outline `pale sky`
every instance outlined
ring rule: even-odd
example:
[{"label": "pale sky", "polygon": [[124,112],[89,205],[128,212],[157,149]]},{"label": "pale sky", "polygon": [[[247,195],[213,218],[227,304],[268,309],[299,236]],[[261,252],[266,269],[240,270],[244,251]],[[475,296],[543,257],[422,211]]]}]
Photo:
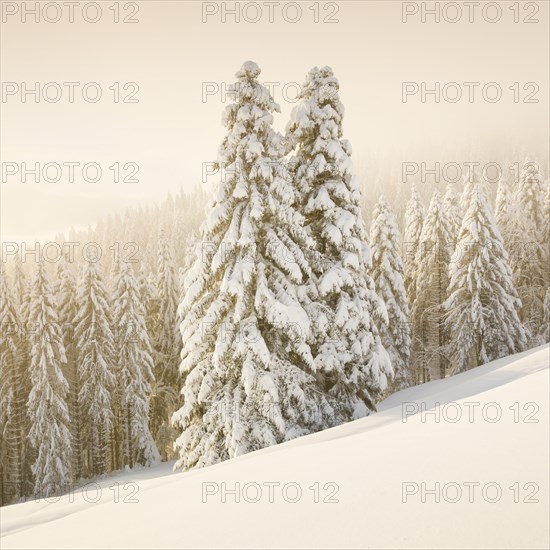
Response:
[{"label": "pale sky", "polygon": [[[331,65],[340,81],[340,96],[347,110],[343,128],[352,145],[357,166],[368,166],[372,158],[391,157],[394,164],[387,171],[399,172],[401,161],[469,160],[468,151],[494,152],[500,156],[514,154],[516,147],[547,162],[549,106],[549,2],[536,2],[538,23],[515,23],[511,2],[501,2],[501,21],[488,23],[479,8],[470,24],[466,8],[459,22],[422,22],[418,13],[402,23],[402,1],[319,2],[320,18],[330,17],[338,23],[314,23],[314,1],[299,2],[303,13],[294,24],[283,20],[281,9],[285,6],[287,18],[295,17],[296,10],[283,1],[274,10],[274,21],[270,24],[268,7],[261,1],[262,17],[256,24],[243,19],[256,16],[252,8],[238,24],[230,14],[223,24],[220,10],[203,21],[203,9],[215,9],[213,3],[174,0],[137,2],[136,24],[113,23],[112,1],[100,3],[103,12],[97,23],[84,22],[80,7],[75,8],[73,24],[65,7],[58,23],[22,21],[21,9],[12,16],[4,1],[0,44],[3,93],[1,108],[1,157],[5,181],[1,185],[2,240],[31,239],[75,226],[86,227],[103,215],[134,204],[159,201],[181,187],[188,189],[201,184],[203,164],[214,159],[224,132],[220,119],[225,104],[220,93],[203,98],[203,87],[220,88],[234,81],[234,74],[245,60],[255,60],[263,70],[259,81],[277,83],[274,95],[283,112],[276,116],[276,128],[283,131],[294,104],[281,94],[284,86],[292,97],[311,66]],[[75,167],[76,182],[69,183],[69,167],[64,167],[60,182],[21,183],[21,175],[5,173],[24,162],[31,168],[36,163],[98,163],[103,177],[96,183],[84,182]],[[426,82],[431,89],[437,83],[459,82],[465,97],[458,103],[421,101],[419,94],[402,101],[402,82]],[[58,83],[63,96],[56,102],[21,100],[22,82],[30,89],[35,84]],[[483,99],[481,89],[488,82],[497,82],[503,97],[493,104]],[[81,97],[85,83],[97,83],[102,91],[102,100],[92,104]],[[134,162],[139,166],[138,182],[115,183],[113,164],[119,162],[121,178],[131,173]],[[138,84],[137,103],[113,102],[117,84],[121,98],[136,90],[135,85],[123,88],[128,81]],[[478,82],[473,103],[468,103],[466,82]],[[62,82],[76,82],[74,103],[69,102],[69,87]],[[519,83],[520,102],[514,102],[513,83]],[[539,103],[522,102],[532,92]],[[120,18],[131,15],[121,2]],[[519,10],[520,21],[530,16],[530,12]],[[54,84],[47,89],[52,98],[58,89]],[[87,87],[91,98],[97,86]],[[456,89],[447,86],[450,98]]]}]

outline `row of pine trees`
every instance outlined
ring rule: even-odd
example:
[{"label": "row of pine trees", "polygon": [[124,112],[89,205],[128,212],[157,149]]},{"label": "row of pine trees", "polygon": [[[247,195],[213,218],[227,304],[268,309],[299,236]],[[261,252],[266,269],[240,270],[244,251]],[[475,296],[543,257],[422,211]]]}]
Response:
[{"label": "row of pine trees", "polygon": [[[493,210],[484,185],[472,171],[459,195],[450,184],[443,196],[435,190],[427,209],[414,186],[400,227],[388,200],[381,196],[374,208],[369,232],[364,220],[360,187],[351,162],[351,145],[343,137],[343,110],[336,79],[329,67],[310,71],[284,137],[273,129],[273,113],[279,110],[266,88],[258,82],[259,67],[248,61],[237,74],[233,102],[223,116],[228,131],[218,153],[219,165],[225,175],[214,194],[199,238],[197,234],[207,196],[199,190],[167,200],[160,208],[135,210],[68,237],[71,242],[98,241],[100,250],[115,252],[72,263],[63,258],[55,266],[39,261],[31,273],[19,255],[0,272],[0,358],[1,502],[5,504],[29,494],[54,495],[73,483],[128,466],[147,465],[174,457],[174,442],[180,468],[204,466],[367,415],[381,398],[404,387],[453,374],[549,340],[549,192],[535,164],[526,164],[517,185],[501,181]],[[113,238],[136,246],[113,247]]]}]

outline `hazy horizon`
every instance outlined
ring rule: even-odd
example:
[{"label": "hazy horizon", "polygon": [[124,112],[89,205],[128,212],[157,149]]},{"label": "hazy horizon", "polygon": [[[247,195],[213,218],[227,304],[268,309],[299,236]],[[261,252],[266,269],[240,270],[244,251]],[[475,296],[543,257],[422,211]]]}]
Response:
[{"label": "hazy horizon", "polygon": [[[235,23],[229,14],[224,25],[219,12],[202,23],[202,2],[139,2],[138,24],[114,24],[107,8],[96,24],[85,23],[77,11],[74,23],[67,22],[65,13],[57,24],[22,22],[19,14],[8,17],[2,25],[1,47],[2,81],[20,86],[15,94],[2,97],[1,157],[3,163],[33,163],[96,162],[102,169],[102,177],[96,184],[77,180],[70,184],[65,168],[59,182],[22,183],[17,173],[2,183],[1,229],[2,239],[22,239],[54,234],[73,226],[86,227],[108,213],[121,212],[128,206],[157,203],[172,193],[202,185],[202,164],[214,160],[225,131],[220,120],[225,103],[221,91],[203,97],[203,93],[230,84],[244,60],[254,59],[262,70],[260,82],[274,84],[274,96],[283,112],[275,115],[275,128],[283,132],[294,103],[283,98],[283,86],[291,97],[312,66],[331,65],[340,82],[340,96],[346,108],[344,130],[353,147],[353,160],[363,180],[383,174],[391,181],[401,171],[401,162],[492,161],[526,155],[542,163],[547,177],[548,148],[548,83],[550,62],[548,48],[548,3],[539,3],[538,24],[514,23],[508,2],[502,2],[502,20],[492,24],[479,17],[472,24],[464,17],[457,24],[422,22],[419,16],[410,16],[406,24],[402,22],[402,2],[338,2],[337,23],[314,23],[310,3],[302,3],[302,18],[293,24],[283,20]],[[429,87],[435,82],[479,82],[474,102],[422,102],[417,94],[402,102],[402,82],[427,82]],[[23,83],[76,82],[74,103],[68,103],[66,86],[59,102],[35,101],[29,94],[23,104],[20,91]],[[478,91],[488,82],[498,82],[503,98],[494,104],[483,100]],[[114,183],[113,164],[119,162],[121,176],[131,176],[133,164],[124,172],[126,162],[138,165],[138,183]],[[79,90],[89,82],[98,83],[103,95],[96,104],[84,101]],[[514,103],[512,85],[517,81],[522,101],[531,91],[539,103]],[[137,103],[114,103],[115,84],[120,98],[138,99]],[[534,81],[539,91],[522,87]],[[331,18],[328,8],[319,17]],[[467,27],[468,42],[463,39]]]}]

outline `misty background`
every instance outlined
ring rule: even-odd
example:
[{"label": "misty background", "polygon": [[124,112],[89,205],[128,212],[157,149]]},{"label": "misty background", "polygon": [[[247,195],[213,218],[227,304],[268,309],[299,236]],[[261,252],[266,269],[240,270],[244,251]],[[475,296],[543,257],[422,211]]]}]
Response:
[{"label": "misty background", "polygon": [[[295,23],[286,22],[276,6],[272,24],[265,6],[257,24],[227,14],[224,24],[221,11],[205,17],[204,10],[215,11],[212,2],[138,1],[137,23],[114,23],[110,3],[102,2],[102,16],[95,24],[85,22],[77,7],[71,24],[65,11],[58,23],[21,21],[21,14],[3,15],[0,43],[1,81],[31,87],[37,82],[76,82],[74,103],[69,103],[66,86],[59,102],[35,101],[31,94],[22,103],[21,92],[1,98],[1,163],[98,163],[104,172],[97,183],[84,182],[78,167],[72,184],[65,169],[59,183],[22,181],[19,173],[1,183],[1,232],[3,241],[48,238],[71,227],[86,228],[103,216],[136,205],[163,201],[169,192],[191,191],[197,186],[210,190],[219,176],[204,177],[205,164],[214,160],[225,130],[221,124],[222,111],[229,101],[223,91],[243,62],[252,58],[262,69],[260,81],[271,85],[282,112],[275,117],[275,128],[283,133],[294,103],[296,89],[312,66],[331,65],[340,82],[340,96],[346,108],[344,130],[353,147],[353,157],[370,209],[380,189],[390,197],[410,195],[410,181],[401,182],[402,162],[426,163],[428,169],[436,162],[524,163],[525,157],[539,161],[544,178],[548,178],[548,83],[549,79],[548,2],[538,2],[537,23],[515,23],[510,2],[501,2],[501,21],[489,24],[478,9],[471,24],[465,10],[458,23],[435,22],[432,15],[423,24],[420,11],[403,22],[402,1],[320,2],[317,8],[320,21],[315,23],[315,2],[300,2],[302,13]],[[402,101],[402,82],[426,82],[430,88],[434,82],[480,82],[474,102],[436,103],[432,96],[423,104],[419,94]],[[114,182],[113,163],[120,163],[122,177],[130,173],[121,169],[127,162],[138,165],[137,182]],[[530,81],[537,84],[536,103],[515,102],[510,86],[517,82],[522,100],[528,93],[522,86]],[[503,93],[501,100],[493,104],[482,99],[481,87],[488,82],[497,82]],[[92,81],[100,86],[103,97],[95,104],[82,99],[82,86]],[[135,103],[121,102],[132,91]],[[113,101],[116,85],[120,94],[118,104]],[[529,14],[519,11],[520,21]],[[120,18],[131,14],[121,11]]]}]

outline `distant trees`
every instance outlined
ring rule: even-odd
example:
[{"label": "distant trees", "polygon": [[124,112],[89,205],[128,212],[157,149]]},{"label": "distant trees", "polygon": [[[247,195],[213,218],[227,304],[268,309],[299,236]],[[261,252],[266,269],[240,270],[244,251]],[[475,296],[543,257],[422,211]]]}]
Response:
[{"label": "distant trees", "polygon": [[395,218],[386,199],[382,195],[375,208],[370,233],[370,244],[373,258],[371,272],[378,293],[386,305],[388,316],[388,322],[381,324],[380,330],[382,342],[390,356],[395,374],[393,388],[398,391],[414,384],[414,378],[410,363],[411,343],[412,339],[408,305],[404,282],[404,269],[399,247],[400,239]]},{"label": "distant trees", "polygon": [[56,293],[59,321],[63,344],[65,348],[66,361],[63,371],[69,386],[67,397],[67,403],[69,411],[70,423],[69,428],[71,433],[72,449],[72,479],[77,480],[82,477],[82,450],[81,417],[79,403],[80,380],[77,347],[74,337],[74,323],[78,311],[76,289],[76,281],[70,265],[66,257],[62,257],[57,268],[57,278]]},{"label": "distant trees", "polygon": [[449,265],[454,249],[450,223],[439,192],[435,192],[432,197],[426,218],[424,222],[415,256],[416,276],[415,289],[411,312],[413,327],[414,349],[418,381],[423,382],[436,378],[444,378],[450,365],[447,353],[448,334],[444,319],[444,304],[448,296],[449,274]]},{"label": "distant trees", "polygon": [[[177,275],[180,267],[189,267],[189,258],[182,253],[183,266],[174,261],[171,249],[176,233],[180,239],[188,234],[184,249],[189,250],[199,218],[196,212],[204,200],[204,193],[197,189],[191,196],[180,194],[155,210],[140,209],[100,222],[96,229],[57,237],[60,248],[68,241],[86,247],[98,254],[62,254],[56,263],[43,262],[37,270],[32,293],[28,280],[36,263],[18,255],[0,267],[0,504],[5,504],[32,493],[43,496],[65,490],[68,483],[128,466],[150,465],[160,458],[152,433],[157,420],[151,409],[158,394],[163,412],[157,442],[165,460],[171,457],[176,432],[169,422],[170,415],[180,404],[179,388],[176,382],[181,340],[175,319],[180,295]],[[158,386],[153,372],[166,370],[172,378]],[[48,406],[47,391],[55,391],[55,402],[60,414]],[[166,230],[148,232],[145,226],[162,224]],[[38,431],[48,425],[43,442]],[[159,353],[155,355],[152,344],[155,337]],[[40,420],[37,429],[31,426],[35,420]],[[53,466],[58,457],[62,468]]]},{"label": "distant trees", "polygon": [[75,325],[74,336],[78,353],[78,375],[80,382],[78,404],[83,426],[82,433],[83,470],[86,476],[97,475],[106,472],[111,459],[110,446],[114,420],[112,394],[115,387],[114,339],[113,341],[111,302],[97,261],[88,261],[84,267],[78,287],[77,298],[79,309],[74,320]]},{"label": "distant trees", "polygon": [[138,285],[130,263],[124,263],[120,270],[115,284],[114,331],[115,354],[117,360],[116,383],[119,398],[116,418],[119,424],[119,436],[116,444],[121,444],[122,450],[116,449],[122,458],[118,463],[132,467],[136,464],[149,465],[161,460],[149,428],[149,398],[151,391],[151,384],[154,379],[153,368],[152,350],[145,322],[145,311],[141,302]]},{"label": "distant trees", "polygon": [[69,386],[63,374],[63,367],[66,363],[65,350],[62,339],[55,302],[43,263],[39,261],[32,289],[29,317],[34,326],[30,336],[30,376],[32,385],[27,404],[29,420],[29,439],[36,451],[36,459],[32,466],[35,483],[34,493],[45,497],[57,494],[71,482],[71,437],[69,427],[69,410],[66,399],[69,390]]},{"label": "distant trees", "polygon": [[403,251],[405,282],[405,288],[409,303],[409,307],[412,307],[415,297],[417,274],[418,269],[417,260],[417,250],[421,241],[421,235],[426,214],[424,206],[414,185],[413,184],[410,198],[406,206],[404,224]]},{"label": "distant trees", "polygon": [[453,240],[453,245],[456,244],[463,216],[463,212],[459,196],[455,191],[452,183],[448,183],[443,200],[443,204],[449,221],[449,228],[451,236]]},{"label": "distant trees", "polygon": [[164,232],[161,231],[158,240],[158,256],[156,276],[151,296],[152,318],[150,322],[151,332],[152,353],[154,357],[154,390],[151,401],[151,430],[165,456],[171,455],[163,444],[163,436],[169,429],[171,416],[175,411],[178,404],[179,382],[179,375],[178,370],[182,345],[181,336],[179,332],[177,311],[180,298],[179,275],[174,262],[174,256],[171,245]]},{"label": "distant trees", "polygon": [[544,317],[543,309],[545,296],[549,285],[548,244],[545,248],[545,232],[548,222],[548,212],[546,208],[548,189],[544,184],[536,163],[527,163],[521,173],[517,190],[518,220],[519,229],[521,236],[521,248],[514,251],[512,265],[515,285],[518,290],[522,304],[521,313],[521,318],[528,328],[531,335],[536,335]]},{"label": "distant trees", "polygon": [[507,253],[486,196],[481,186],[477,184],[471,190],[470,203],[461,225],[458,237],[456,259],[450,266],[449,299],[445,302],[446,324],[450,333],[449,346],[459,372],[523,350],[527,340],[526,332],[518,314],[521,304],[513,284]]},{"label": "distant trees", "polygon": [[[27,419],[25,385],[22,380],[28,374],[26,361],[26,356],[21,354],[22,340],[25,336],[19,318],[18,308],[8,284],[4,268],[0,264],[0,359],[1,363],[0,378],[0,438],[1,488],[0,503],[4,503],[4,494],[8,498],[18,498],[24,494],[24,444],[28,423]],[[9,481],[10,487],[4,487],[4,481]]]}]

